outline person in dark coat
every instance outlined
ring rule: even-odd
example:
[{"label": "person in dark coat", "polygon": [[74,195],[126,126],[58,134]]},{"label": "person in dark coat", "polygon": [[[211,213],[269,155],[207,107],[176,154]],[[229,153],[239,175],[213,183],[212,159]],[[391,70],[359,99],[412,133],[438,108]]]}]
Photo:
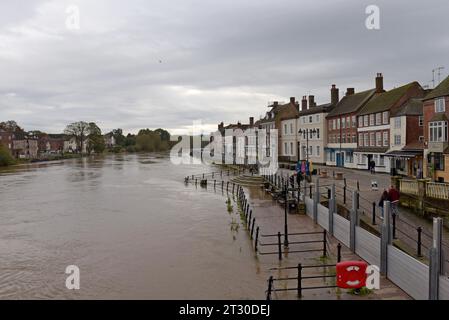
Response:
[{"label": "person in dark coat", "polygon": [[378,205],[381,211],[381,216],[383,220],[384,217],[384,201],[389,201],[389,195],[387,191],[385,189],[382,194],[379,202]]}]

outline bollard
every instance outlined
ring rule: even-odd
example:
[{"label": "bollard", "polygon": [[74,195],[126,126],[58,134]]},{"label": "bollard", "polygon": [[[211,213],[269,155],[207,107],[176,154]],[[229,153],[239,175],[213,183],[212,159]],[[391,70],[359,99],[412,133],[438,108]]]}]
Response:
[{"label": "bollard", "polygon": [[396,239],[396,214],[394,213],[392,213],[392,227],[393,225],[392,235],[393,239]]},{"label": "bollard", "polygon": [[256,219],[255,218],[254,216],[252,223],[252,225],[250,235],[250,239],[253,239],[254,228]]},{"label": "bollard", "polygon": [[248,232],[250,230],[252,217],[252,210],[250,210],[249,217],[248,222],[249,220],[248,226],[247,224]]},{"label": "bollard", "polygon": [[337,248],[337,262],[341,262],[341,249],[342,247],[340,243],[338,243]]},{"label": "bollard", "polygon": [[327,255],[327,241],[326,230],[323,230],[323,257],[326,257]]},{"label": "bollard", "polygon": [[417,255],[418,257],[422,257],[422,235],[421,237],[422,231],[422,227],[418,227],[417,230],[418,234],[417,249]]},{"label": "bollard", "polygon": [[281,238],[281,234],[282,233],[278,232],[278,250],[279,260],[282,260],[282,251]]},{"label": "bollard", "polygon": [[376,225],[376,202],[373,202],[372,205],[372,224],[375,225]]},{"label": "bollard", "polygon": [[343,188],[343,203],[346,204],[346,184]]},{"label": "bollard", "polygon": [[228,192],[229,186],[229,181],[227,181],[226,191]]},{"label": "bollard", "polygon": [[232,194],[234,194],[235,183],[233,181]]},{"label": "bollard", "polygon": [[357,182],[357,191],[360,191],[360,185],[358,179]]},{"label": "bollard", "polygon": [[301,298],[302,296],[302,265],[300,264],[298,264],[297,271],[298,271],[297,280],[297,290],[298,298]]},{"label": "bollard", "polygon": [[329,201],[331,198],[331,190],[329,187],[327,190],[327,195]]},{"label": "bollard", "polygon": [[255,244],[255,252],[259,251],[258,250],[258,245],[259,231],[259,227],[257,227],[256,230],[256,236],[254,246]]}]

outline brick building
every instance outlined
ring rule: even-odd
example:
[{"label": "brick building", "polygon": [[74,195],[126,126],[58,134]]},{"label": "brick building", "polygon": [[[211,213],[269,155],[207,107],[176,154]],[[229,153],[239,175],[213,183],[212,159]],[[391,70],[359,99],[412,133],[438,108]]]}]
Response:
[{"label": "brick building", "polygon": [[449,182],[449,146],[448,141],[449,101],[449,77],[448,77],[423,98],[424,128],[424,142],[425,146],[424,155],[425,162],[424,171],[424,176],[436,181],[445,182]]}]

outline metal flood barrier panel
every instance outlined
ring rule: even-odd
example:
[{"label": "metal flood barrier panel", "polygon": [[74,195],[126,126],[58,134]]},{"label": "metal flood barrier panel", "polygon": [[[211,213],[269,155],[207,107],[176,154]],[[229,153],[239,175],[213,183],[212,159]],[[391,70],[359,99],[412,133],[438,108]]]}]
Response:
[{"label": "metal flood barrier panel", "polygon": [[337,214],[334,214],[334,237],[341,241],[345,246],[349,247],[350,245],[350,221],[345,219],[345,218]]},{"label": "metal flood barrier panel", "polygon": [[305,197],[306,212],[308,216],[313,218],[313,207],[314,203],[313,199],[308,198],[310,197]]},{"label": "metal flood barrier panel", "polygon": [[424,264],[391,245],[389,245],[387,255],[388,253],[387,277],[413,298],[419,300],[427,300],[429,291],[429,268]]},{"label": "metal flood barrier panel", "polygon": [[320,204],[318,204],[318,224],[326,230],[328,231],[329,229],[329,209],[324,206]]},{"label": "metal flood barrier panel", "polygon": [[449,300],[449,279],[445,276],[440,276],[439,281],[439,299],[442,300]]},{"label": "metal flood barrier panel", "polygon": [[355,241],[356,247],[356,253],[367,262],[372,265],[380,266],[380,262],[381,256],[380,258],[381,248],[381,239],[360,227],[356,226],[356,243]]}]

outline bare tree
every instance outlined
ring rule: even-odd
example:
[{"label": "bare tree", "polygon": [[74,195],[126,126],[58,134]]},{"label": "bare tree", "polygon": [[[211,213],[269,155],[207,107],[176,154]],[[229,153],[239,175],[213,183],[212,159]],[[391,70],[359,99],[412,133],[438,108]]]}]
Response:
[{"label": "bare tree", "polygon": [[90,130],[91,126],[87,122],[79,121],[81,122],[76,122],[68,125],[64,131],[64,135],[65,134],[75,139],[77,146],[77,151],[81,153],[83,152],[83,148],[88,135],[90,134]]}]

